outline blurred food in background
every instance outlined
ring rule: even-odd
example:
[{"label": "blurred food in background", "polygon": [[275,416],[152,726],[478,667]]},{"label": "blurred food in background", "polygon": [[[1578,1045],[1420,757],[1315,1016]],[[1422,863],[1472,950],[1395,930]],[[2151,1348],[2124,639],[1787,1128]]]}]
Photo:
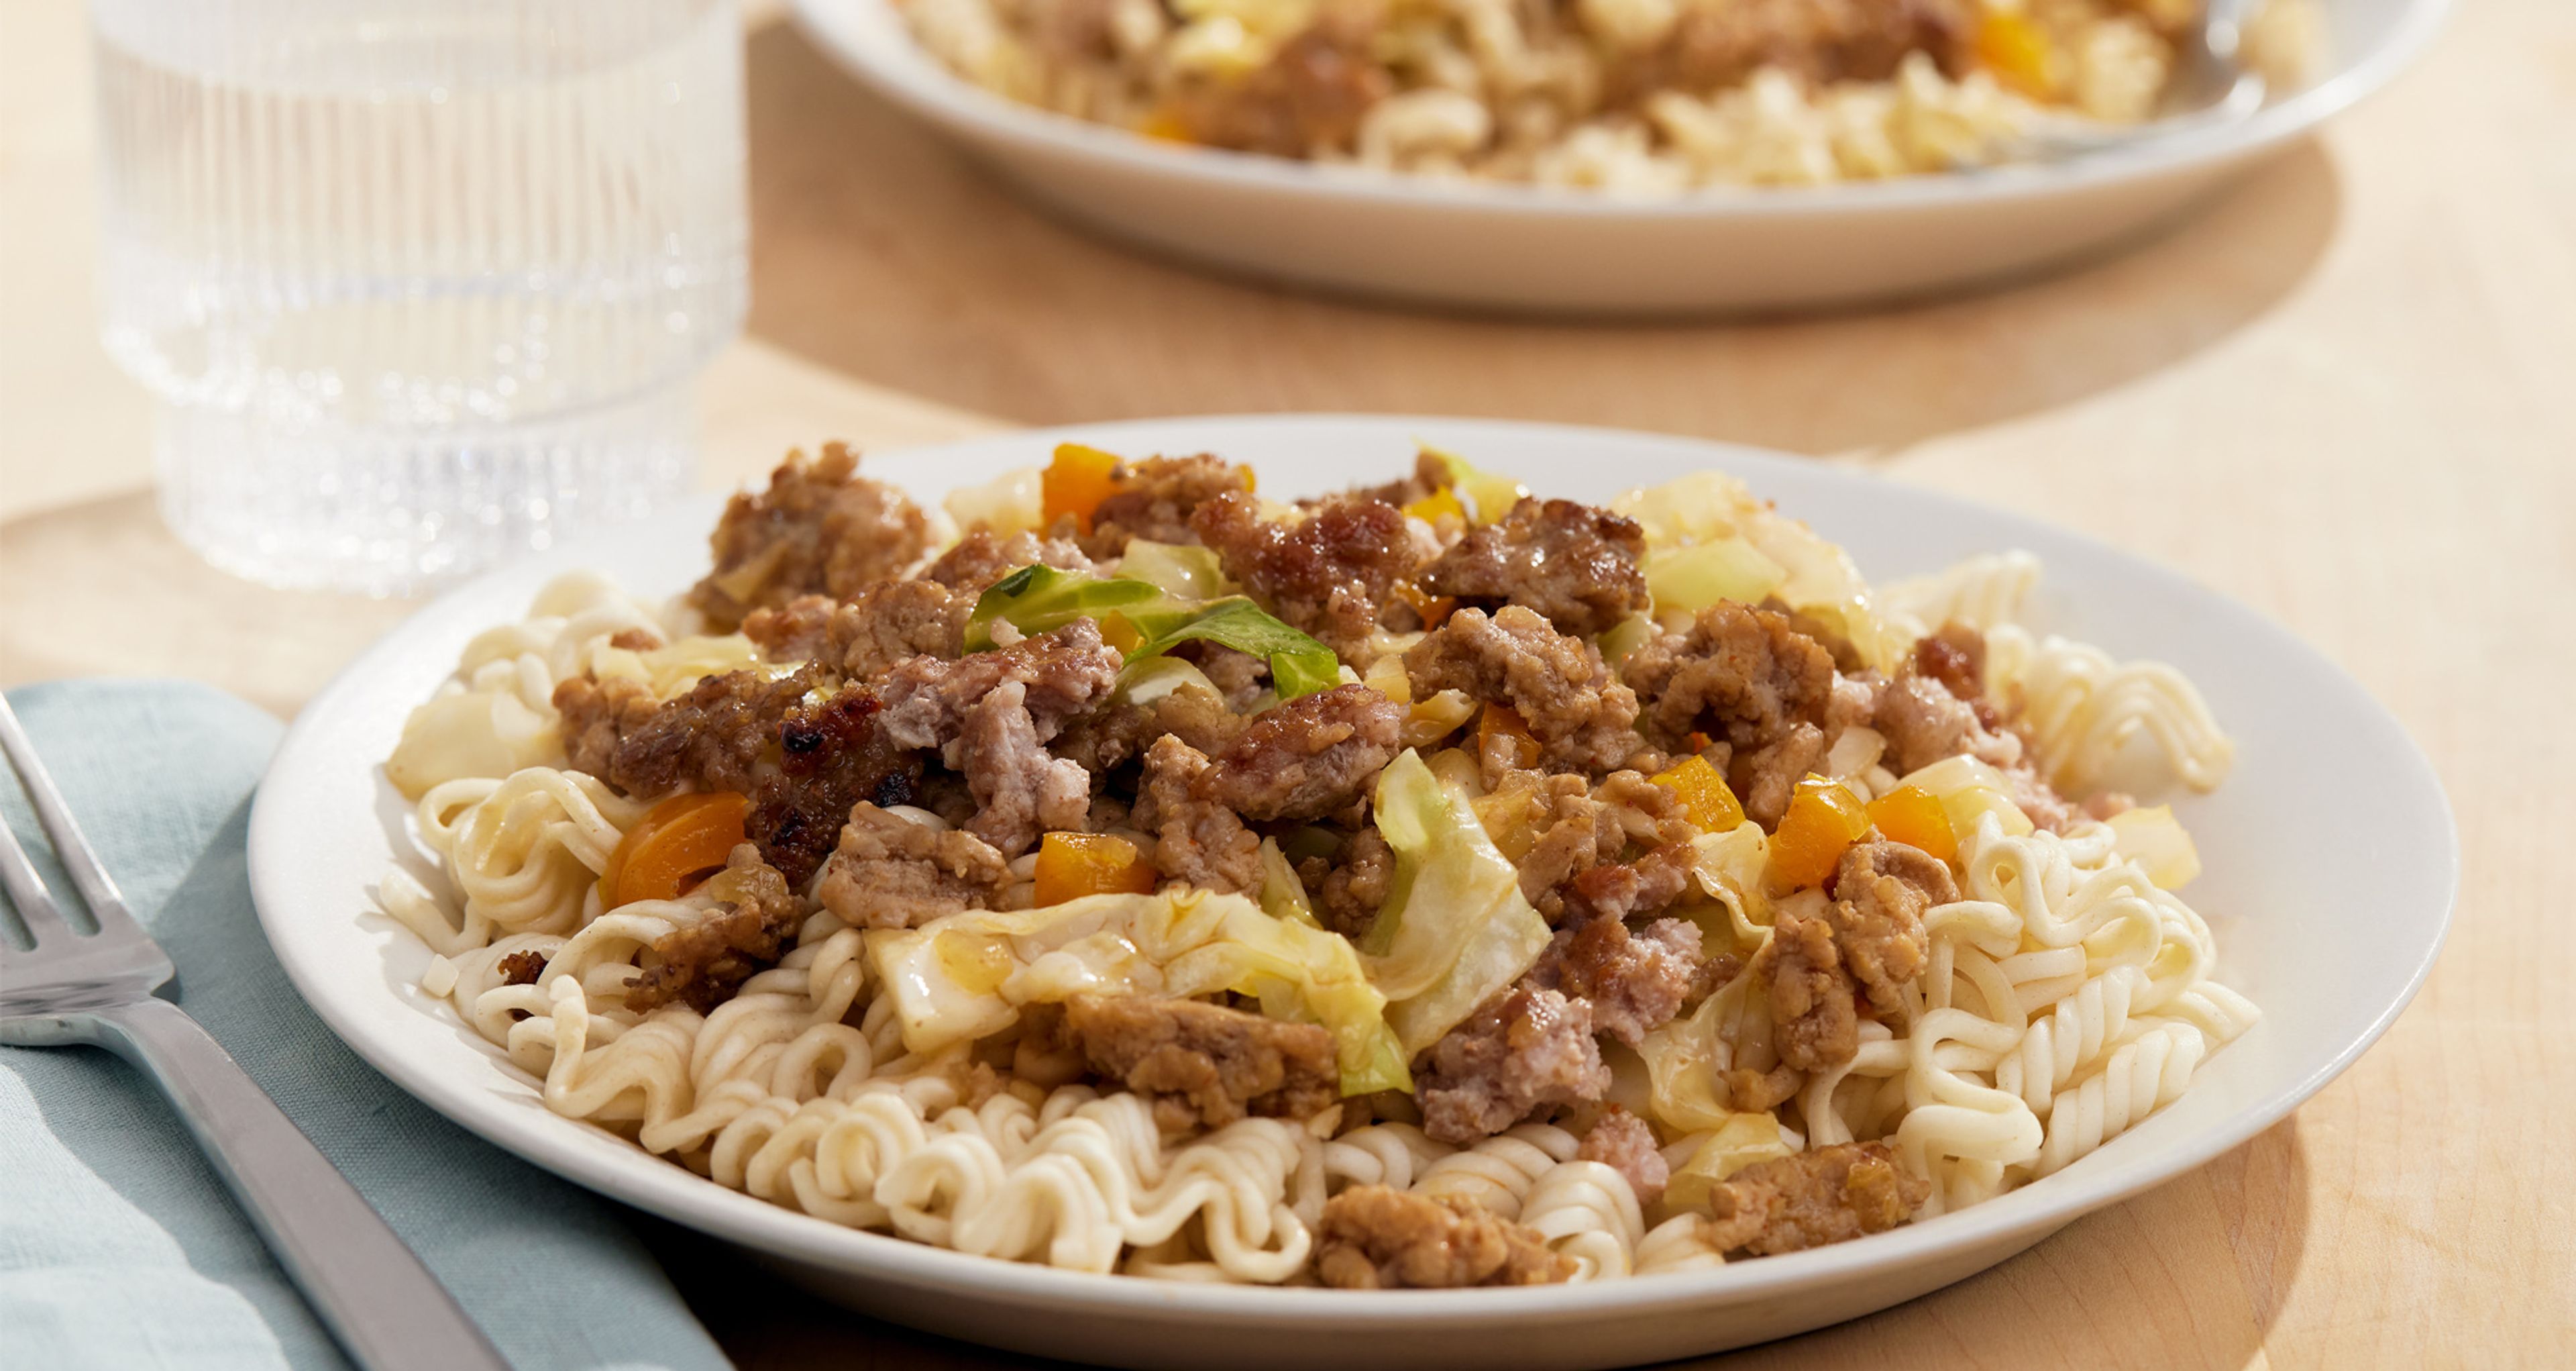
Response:
[{"label": "blurred food in background", "polygon": [[[2065,121],[2116,128],[2155,118],[2203,16],[2203,0],[894,0],[920,44],[964,79],[1031,105],[1173,141],[1414,174],[1654,194],[1718,185],[1806,185],[1952,170],[2010,160],[2034,126]],[[2298,87],[2324,39],[2320,0],[2256,0],[2243,32],[2242,59],[2278,92]]]}]

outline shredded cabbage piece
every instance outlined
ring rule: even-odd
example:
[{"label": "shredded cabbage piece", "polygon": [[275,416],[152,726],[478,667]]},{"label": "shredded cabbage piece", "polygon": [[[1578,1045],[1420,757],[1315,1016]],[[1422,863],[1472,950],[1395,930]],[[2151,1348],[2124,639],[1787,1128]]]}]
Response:
[{"label": "shredded cabbage piece", "polygon": [[1000,536],[1044,529],[1042,470],[1036,466],[1012,469],[984,484],[957,488],[943,499],[943,508],[961,531],[983,527]]},{"label": "shredded cabbage piece", "polygon": [[874,930],[866,935],[867,956],[893,1002],[907,1049],[925,1053],[1008,1029],[1026,1004],[1056,1002],[1080,993],[1195,997],[1222,991],[1258,997],[1270,1017],[1321,1024],[1333,1034],[1344,1095],[1411,1089],[1407,1060],[1384,1016],[1385,1003],[1348,941],[1312,924],[1272,916],[1245,896],[1179,888],[1152,894],[1102,894],[1026,911],[963,911],[910,930]]},{"label": "shredded cabbage piece", "polygon": [[1723,600],[1757,604],[1780,588],[1788,579],[1787,571],[1741,538],[1732,538],[1647,552],[1641,567],[1657,612],[1676,610],[1693,614]]},{"label": "shredded cabbage piece", "polygon": [[2169,805],[2128,809],[2106,821],[2115,834],[2115,847],[2122,857],[2136,863],[2156,887],[2170,891],[2185,887],[2201,873],[2202,867],[2193,839],[2174,816]]},{"label": "shredded cabbage piece", "polygon": [[1471,523],[1480,526],[1500,522],[1517,502],[1530,496],[1529,488],[1510,477],[1484,471],[1458,455],[1422,442],[1420,450],[1438,460],[1446,470],[1451,489],[1465,499]]},{"label": "shredded cabbage piece", "polygon": [[412,710],[405,722],[400,740],[385,764],[387,777],[407,799],[416,800],[438,784],[464,777],[504,777],[529,766],[561,763],[560,731],[552,718],[531,708],[511,689],[474,689],[438,695]]},{"label": "shredded cabbage piece", "polygon": [[1743,1005],[1747,978],[1739,976],[1734,983],[1704,1000],[1691,1017],[1670,1022],[1647,1033],[1638,1050],[1647,1067],[1650,1079],[1650,1098],[1655,1117],[1671,1128],[1690,1133],[1721,1128],[1734,1114],[1717,1092],[1718,1076],[1725,1050],[1718,1037],[1722,1024]]},{"label": "shredded cabbage piece", "polygon": [[1167,596],[1180,601],[1207,601],[1219,599],[1231,592],[1216,552],[1204,546],[1167,544],[1138,539],[1129,542],[1117,566],[1120,577],[1146,581],[1162,590]]},{"label": "shredded cabbage piece", "polygon": [[1702,834],[1693,839],[1693,875],[1703,890],[1725,910],[1728,921],[1722,929],[1703,923],[1704,933],[1726,935],[1739,951],[1757,948],[1767,937],[1773,918],[1764,878],[1769,864],[1768,837],[1759,824],[1749,820],[1726,832]]},{"label": "shredded cabbage piece", "polygon": [[[1660,554],[1707,545],[1739,545],[1741,549],[1723,554],[1722,561],[1748,586],[1765,578],[1753,574],[1765,563],[1779,569],[1782,579],[1765,591],[1846,636],[1867,665],[1891,672],[1911,649],[1911,638],[1880,615],[1870,588],[1846,553],[1799,521],[1780,515],[1735,478],[1716,471],[1702,471],[1656,487],[1634,489],[1612,500],[1610,508],[1637,521],[1644,529],[1652,567]],[[1665,578],[1687,597],[1694,597],[1719,578],[1707,567],[1699,577],[1681,578],[1668,568]],[[1659,617],[1669,610],[1695,612],[1705,604],[1666,604],[1659,590],[1655,606]],[[1723,596],[1757,603],[1762,596]]]},{"label": "shredded cabbage piece", "polygon": [[1262,908],[1275,918],[1321,927],[1321,923],[1314,913],[1303,884],[1275,838],[1265,838],[1259,847],[1264,881],[1258,896]]},{"label": "shredded cabbage piece", "polygon": [[1486,833],[1463,786],[1443,783],[1415,751],[1407,749],[1380,773],[1373,808],[1379,831],[1396,855],[1396,869],[1380,912],[1360,943],[1370,980],[1389,1001],[1388,1018],[1408,1054],[1426,1047],[1527,971],[1552,936],[1544,920],[1521,894],[1517,870]]},{"label": "shredded cabbage piece", "polygon": [[1672,1171],[1665,1195],[1666,1203],[1679,1207],[1703,1207],[1716,1185],[1739,1171],[1756,1163],[1788,1157],[1794,1150],[1776,1116],[1768,1113],[1735,1112],[1702,1138],[1686,1163]]}]

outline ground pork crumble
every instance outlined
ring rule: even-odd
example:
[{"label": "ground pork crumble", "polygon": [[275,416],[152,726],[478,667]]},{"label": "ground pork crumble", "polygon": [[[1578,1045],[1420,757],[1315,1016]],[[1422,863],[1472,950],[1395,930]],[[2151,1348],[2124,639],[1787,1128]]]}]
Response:
[{"label": "ground pork crumble", "polygon": [[916,504],[895,488],[856,474],[858,457],[843,444],[831,443],[816,460],[795,452],[773,472],[765,491],[738,493],[730,500],[712,536],[714,568],[690,593],[689,600],[718,629],[738,625],[753,609],[780,606],[807,593],[846,598],[872,584],[894,578],[918,561],[929,545],[928,519]]},{"label": "ground pork crumble", "polygon": [[1461,1197],[1427,1197],[1378,1185],[1362,1185],[1340,1192],[1326,1203],[1317,1242],[1317,1276],[1327,1285],[1345,1289],[1442,1288],[1544,1284],[1566,1280],[1575,1272],[1573,1259],[1552,1250],[1535,1230],[1502,1218]]},{"label": "ground pork crumble", "polygon": [[1158,1118],[1167,1131],[1221,1127],[1251,1115],[1304,1119],[1334,1105],[1339,1099],[1333,1040],[1325,1029],[1192,1000],[1133,996],[1077,994],[1064,1001],[1059,1013],[1037,1016],[1026,1032],[1039,1052],[1076,1051],[1093,1071],[1155,1101]]}]

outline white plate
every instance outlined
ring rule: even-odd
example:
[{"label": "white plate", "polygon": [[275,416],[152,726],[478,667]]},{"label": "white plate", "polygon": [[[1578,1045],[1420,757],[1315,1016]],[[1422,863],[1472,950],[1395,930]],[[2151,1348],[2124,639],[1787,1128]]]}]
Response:
[{"label": "white plate", "polygon": [[2276,624],[2137,558],[2021,518],[1867,476],[1728,446],[1621,432],[1447,419],[1315,416],[1167,420],[1010,435],[869,459],[868,469],[926,496],[1041,458],[1061,436],[1131,453],[1216,451],[1257,465],[1267,490],[1287,495],[1379,480],[1407,468],[1417,435],[1566,496],[1591,499],[1715,465],[1847,545],[1874,578],[1930,570],[1977,551],[2022,546],[2044,558],[2050,627],[2177,664],[2196,680],[2241,747],[2236,772],[2215,795],[2180,805],[2208,867],[2188,896],[2217,927],[2225,978],[2263,1006],[2263,1022],[2208,1063],[2181,1101],[2067,1169],[1981,1206],[1857,1242],[1700,1272],[1579,1286],[1443,1292],[1363,1292],[1176,1285],[1002,1263],[843,1228],[723,1189],[596,1128],[547,1113],[531,1080],[414,985],[430,952],[372,907],[406,808],[380,772],[410,708],[428,696],[478,630],[521,617],[537,588],[560,570],[596,565],[643,592],[676,592],[701,573],[713,501],[486,576],[429,606],[357,661],[299,716],[263,784],[250,827],[250,875],[264,925],[293,982],[334,1030],[389,1077],[465,1127],[578,1183],[770,1257],[825,1294],[892,1320],[1031,1352],[1143,1366],[1586,1367],[1661,1360],[1780,1336],[1880,1309],[1969,1275],[2038,1241],[2075,1217],[2163,1182],[2255,1136],[2349,1065],[2389,1024],[2430,970],[2457,887],[2453,823],[2433,772],[2399,726],[2348,677]]},{"label": "white plate", "polygon": [[2417,55],[2437,30],[2449,0],[2325,0],[2329,45],[2314,84],[2235,126],[2187,133],[2060,164],[1804,189],[1714,190],[1672,200],[1625,199],[1512,185],[1458,185],[1173,144],[1013,103],[954,76],[914,43],[888,0],[796,0],[796,13],[814,41],[879,93],[931,123],[1043,205],[1120,240],[1230,271],[1366,295],[1496,311],[1612,314],[1744,311],[1882,300],[1988,281],[2094,253],[2167,222],[2252,163],[2383,85]]}]

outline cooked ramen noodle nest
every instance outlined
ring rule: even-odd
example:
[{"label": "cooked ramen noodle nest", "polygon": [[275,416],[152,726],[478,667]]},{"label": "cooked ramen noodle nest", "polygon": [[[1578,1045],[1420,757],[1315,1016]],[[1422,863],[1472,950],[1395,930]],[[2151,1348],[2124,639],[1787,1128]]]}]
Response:
[{"label": "cooked ramen noodle nest", "polygon": [[418,858],[384,878],[381,907],[437,953],[420,984],[541,1086],[545,1104],[729,1187],[831,1222],[1008,1260],[1160,1278],[1368,1288],[1528,1284],[1698,1268],[1856,1238],[1975,1203],[2068,1166],[2171,1101],[2257,1011],[2215,979],[2211,930],[2180,895],[2200,863],[2163,798],[2219,784],[2232,746],[2184,676],[2027,626],[2038,562],[2016,551],[1873,587],[1841,549],[1713,471],[1594,506],[1550,498],[1435,449],[1378,487],[1284,502],[1217,455],[1129,458],[1066,444],[1048,462],[922,507],[832,445],[732,499],[711,537],[712,571],[669,604],[574,574],[468,646],[453,678],[412,714],[385,773],[412,803]]},{"label": "cooked ramen noodle nest", "polygon": [[[1653,194],[1717,185],[1806,185],[1944,171],[2011,160],[2033,131],[2057,123],[2131,126],[2156,116],[2202,18],[2201,0],[893,0],[921,47],[958,76],[1020,102],[1168,140],[1407,173]],[[2322,46],[2321,0],[2264,0],[2245,25],[2244,58],[2275,93],[2298,88]]]}]

